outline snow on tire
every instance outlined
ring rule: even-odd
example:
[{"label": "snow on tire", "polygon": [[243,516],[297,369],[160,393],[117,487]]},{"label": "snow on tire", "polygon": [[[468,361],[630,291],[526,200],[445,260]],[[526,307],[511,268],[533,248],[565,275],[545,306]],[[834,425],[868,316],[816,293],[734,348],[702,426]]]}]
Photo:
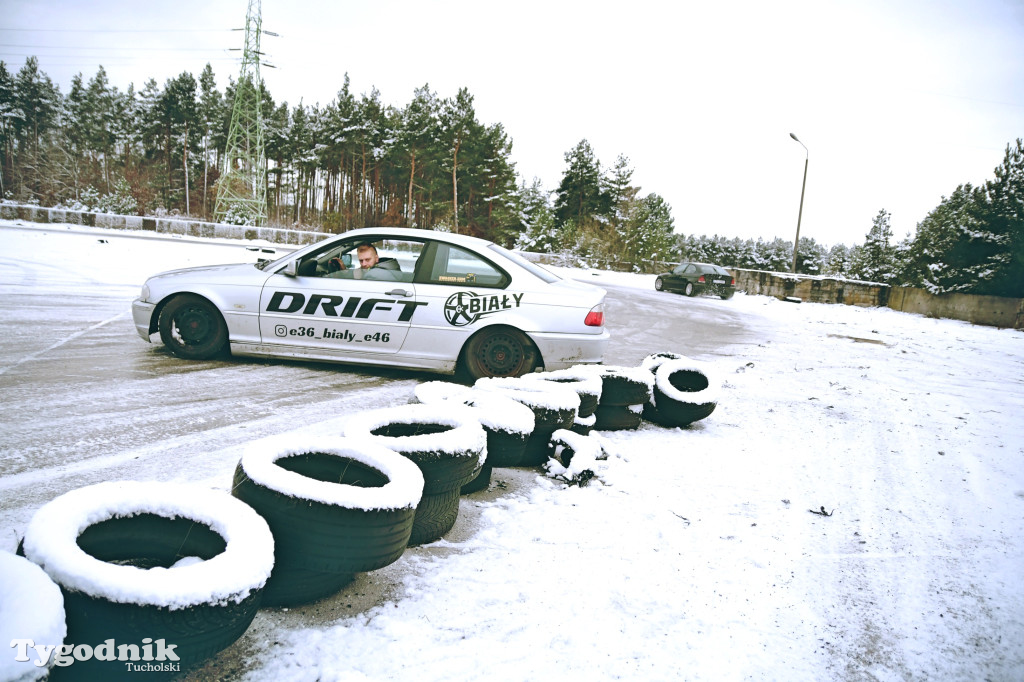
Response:
[{"label": "snow on tire", "polygon": [[[39,508],[29,523],[22,545],[25,556],[41,567],[63,591],[67,621],[67,641],[77,646],[97,647],[108,640],[142,647],[143,637],[173,648],[182,670],[228,647],[246,631],[261,603],[262,593],[274,563],[274,539],[266,522],[247,505],[224,492],[195,485],[130,481],[101,483],[70,491]],[[76,673],[109,679],[125,672],[124,662],[93,659],[74,662]]]},{"label": "snow on tire", "polygon": [[[5,648],[9,645],[16,648],[15,640],[31,640],[38,645],[62,645],[67,631],[63,597],[60,589],[39,566],[25,558],[8,552],[0,551],[0,575],[3,579],[0,583],[0,640]],[[0,680],[16,680],[24,682],[45,679],[54,663],[54,656],[50,657],[46,666],[35,666],[36,652],[24,652],[32,656],[21,661],[15,659],[20,652],[16,650],[0,657]]]},{"label": "snow on tire", "polygon": [[602,389],[599,406],[613,406],[642,405],[650,400],[654,378],[649,371],[639,367],[629,367],[596,365],[588,367],[589,371],[595,373],[602,381]]},{"label": "snow on tire", "polygon": [[535,427],[535,417],[531,409],[509,397],[443,381],[432,381],[417,385],[414,391],[417,401],[426,404],[437,404],[450,401],[469,407],[484,429],[487,437],[485,468],[520,466],[527,441]]},{"label": "snow on tire", "polygon": [[413,404],[367,411],[354,416],[346,430],[347,435],[368,438],[407,457],[419,467],[424,479],[423,494],[414,517],[409,545],[421,544],[438,539],[453,526],[457,515],[460,489],[475,478],[485,462],[487,438],[483,428],[470,408],[444,402],[437,404]]},{"label": "snow on tire", "polygon": [[267,605],[284,606],[309,602],[335,593],[358,573],[383,568],[400,558],[408,544],[416,508],[423,492],[423,476],[417,465],[399,454],[369,440],[280,436],[253,442],[244,452],[235,470],[232,493],[255,509],[267,521],[275,539],[275,565],[263,598]]},{"label": "snow on tire", "polygon": [[577,413],[577,417],[587,417],[592,416],[602,396],[603,381],[590,366],[578,365],[566,369],[523,375],[526,380],[549,382],[563,385],[576,391],[580,398],[580,406]]},{"label": "snow on tire", "polygon": [[688,358],[669,359],[661,363],[656,370],[652,402],[644,409],[644,417],[659,425],[669,427],[685,427],[710,415],[715,409],[719,400],[720,382],[706,366]]},{"label": "snow on tire", "polygon": [[549,444],[552,433],[559,429],[568,429],[573,426],[579,409],[580,401],[579,395],[575,390],[557,383],[537,381],[530,378],[486,378],[478,380],[474,385],[475,389],[507,396],[533,410],[535,421],[534,429],[527,440],[523,456],[518,466],[532,467],[542,465],[549,458]]},{"label": "snow on tire", "polygon": [[345,431],[346,436],[369,439],[410,459],[420,468],[424,479],[423,495],[436,494],[458,489],[473,478],[486,459],[486,435],[479,421],[468,408],[445,403],[433,405],[412,404],[366,411],[356,414]]}]

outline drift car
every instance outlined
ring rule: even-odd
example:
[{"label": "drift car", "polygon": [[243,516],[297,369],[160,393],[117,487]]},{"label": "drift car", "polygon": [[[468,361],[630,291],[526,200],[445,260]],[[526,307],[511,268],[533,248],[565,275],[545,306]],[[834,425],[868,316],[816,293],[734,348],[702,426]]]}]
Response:
[{"label": "drift car", "polygon": [[[183,269],[158,274],[147,280],[132,307],[135,328],[147,343],[155,333],[174,355],[188,359],[211,359],[228,349],[236,356],[265,356],[374,365],[388,365],[451,373],[459,371],[472,379],[488,376],[517,376],[542,368],[552,370],[601,361],[610,336],[604,326],[603,289],[564,279],[491,242],[467,236],[416,229],[368,228],[348,232],[303,248],[274,261]],[[373,246],[379,259],[372,267],[361,267],[367,244]]]}]

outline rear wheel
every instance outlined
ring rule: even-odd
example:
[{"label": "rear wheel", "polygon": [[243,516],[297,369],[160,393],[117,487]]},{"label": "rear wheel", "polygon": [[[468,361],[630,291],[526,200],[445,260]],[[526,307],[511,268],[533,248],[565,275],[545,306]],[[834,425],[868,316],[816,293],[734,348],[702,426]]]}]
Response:
[{"label": "rear wheel", "polygon": [[536,350],[527,336],[518,330],[506,327],[483,330],[470,339],[464,350],[463,369],[473,381],[486,377],[516,377],[534,371],[537,361]]},{"label": "rear wheel", "polygon": [[175,297],[165,305],[159,316],[159,329],[161,338],[166,347],[175,355],[181,358],[199,360],[213,358],[222,352],[226,346],[228,338],[227,327],[219,311],[207,299],[191,294],[184,294]]},{"label": "rear wheel", "polygon": [[684,292],[686,296],[694,296],[694,286],[692,282],[687,282],[685,286]]},{"label": "rear wheel", "polygon": [[657,291],[662,291],[664,287],[664,283],[661,277],[658,277],[655,281],[655,282],[654,286]]}]

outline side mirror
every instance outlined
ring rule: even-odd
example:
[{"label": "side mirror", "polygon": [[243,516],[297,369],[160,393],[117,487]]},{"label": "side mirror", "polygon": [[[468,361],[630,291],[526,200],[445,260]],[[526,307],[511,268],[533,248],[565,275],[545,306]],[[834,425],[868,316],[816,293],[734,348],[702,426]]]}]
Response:
[{"label": "side mirror", "polygon": [[298,259],[294,259],[286,264],[284,268],[282,269],[281,274],[291,277],[296,277],[298,272]]}]

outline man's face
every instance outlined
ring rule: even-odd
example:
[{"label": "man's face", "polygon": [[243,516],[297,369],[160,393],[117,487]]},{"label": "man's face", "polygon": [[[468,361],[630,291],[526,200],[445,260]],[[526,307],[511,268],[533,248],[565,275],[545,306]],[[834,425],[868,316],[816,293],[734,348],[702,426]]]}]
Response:
[{"label": "man's face", "polygon": [[368,269],[374,266],[378,261],[378,255],[374,249],[367,247],[362,247],[357,250],[357,255],[361,269]]}]

